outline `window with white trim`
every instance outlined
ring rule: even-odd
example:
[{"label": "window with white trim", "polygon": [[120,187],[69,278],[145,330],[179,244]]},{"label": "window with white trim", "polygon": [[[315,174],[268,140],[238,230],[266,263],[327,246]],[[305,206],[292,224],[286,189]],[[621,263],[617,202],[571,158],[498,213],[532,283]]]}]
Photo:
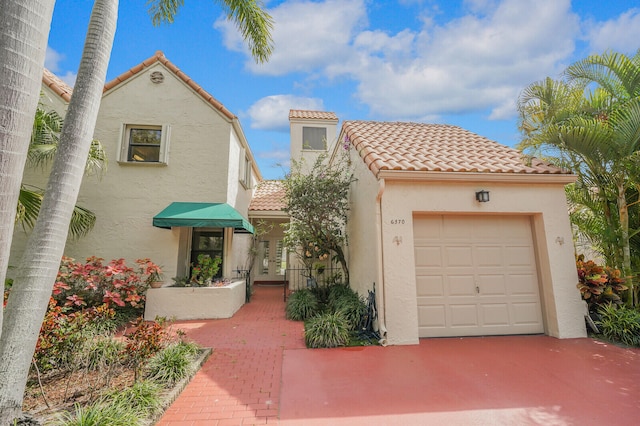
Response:
[{"label": "window with white trim", "polygon": [[302,150],[321,150],[325,151],[327,148],[327,129],[324,127],[303,127],[303,139]]},{"label": "window with white trim", "polygon": [[166,164],[168,159],[168,145],[170,129],[168,125],[157,126],[151,125],[146,125],[124,124],[122,131],[122,135],[120,143],[120,154],[119,161],[129,163],[149,163]]},{"label": "window with white trim", "polygon": [[251,188],[252,167],[252,163],[249,157],[244,149],[242,149],[240,155],[239,180],[245,188]]}]

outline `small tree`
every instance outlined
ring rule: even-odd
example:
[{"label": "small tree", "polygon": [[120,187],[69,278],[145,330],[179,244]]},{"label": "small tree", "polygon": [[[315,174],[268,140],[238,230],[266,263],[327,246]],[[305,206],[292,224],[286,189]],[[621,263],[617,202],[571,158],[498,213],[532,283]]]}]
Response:
[{"label": "small tree", "polygon": [[284,210],[290,217],[290,223],[286,225],[284,242],[288,249],[296,253],[311,274],[315,260],[328,258],[340,265],[344,274],[345,282],[349,283],[349,273],[344,248],[348,242],[345,230],[349,207],[348,198],[350,185],[355,180],[350,170],[345,151],[330,164],[326,164],[327,155],[320,155],[309,172],[304,172],[303,161],[292,160],[291,170],[284,180],[286,206]]}]

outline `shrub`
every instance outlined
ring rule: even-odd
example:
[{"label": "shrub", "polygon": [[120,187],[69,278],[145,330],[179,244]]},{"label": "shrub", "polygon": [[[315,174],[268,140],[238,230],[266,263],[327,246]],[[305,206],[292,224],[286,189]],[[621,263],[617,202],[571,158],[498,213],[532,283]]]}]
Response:
[{"label": "shrub", "polygon": [[640,346],[640,313],[636,310],[622,306],[617,306],[612,304],[608,304],[600,307],[599,311],[600,319],[597,323],[601,328],[603,334],[607,339],[631,346]]},{"label": "shrub", "polygon": [[597,310],[599,305],[607,303],[621,303],[621,293],[628,289],[624,284],[625,280],[621,278],[621,274],[619,270],[608,267],[602,267],[591,261],[584,262],[579,260],[577,263],[577,269],[579,281],[577,287],[580,291],[583,299],[587,302],[591,311]]},{"label": "shrub", "polygon": [[128,359],[135,368],[135,376],[137,380],[143,362],[157,353],[165,347],[168,341],[168,333],[164,326],[166,322],[164,318],[157,318],[156,321],[146,321],[141,317],[135,322],[135,330],[131,333],[125,335],[126,341],[125,354]]},{"label": "shrub", "polygon": [[104,398],[106,403],[118,405],[127,405],[135,411],[139,416],[148,417],[160,411],[162,407],[162,402],[161,393],[162,389],[160,385],[154,382],[147,380],[143,380],[133,384],[132,386],[121,390],[113,390],[106,394]]},{"label": "shrub", "polygon": [[348,342],[350,337],[350,333],[348,321],[344,317],[342,313],[337,312],[335,313],[327,313],[315,316],[309,319],[305,323],[305,342],[307,347],[312,348],[331,348],[341,346],[345,346]]},{"label": "shrub", "polygon": [[122,308],[126,306],[137,308],[143,308],[144,293],[147,289],[150,281],[161,274],[161,268],[156,265],[148,259],[138,259],[136,268],[128,267],[123,259],[115,259],[105,265],[102,258],[94,257],[88,257],[85,263],[80,263],[69,257],[63,257],[53,291],[53,296],[60,305],[64,305],[74,310],[78,310],[88,307],[98,306],[104,303]]},{"label": "shrub", "polygon": [[359,329],[368,311],[366,305],[356,292],[350,291],[352,292],[345,292],[332,301],[332,312],[337,312],[342,314],[342,315],[347,321],[350,330],[354,331]]},{"label": "shrub", "polygon": [[319,312],[319,304],[316,295],[308,289],[302,289],[294,292],[288,299],[286,307],[286,317],[291,320],[302,321],[311,317]]},{"label": "shrub", "polygon": [[146,369],[148,378],[163,385],[168,387],[189,376],[193,371],[192,363],[195,354],[193,344],[179,343],[171,344],[151,358],[148,363]]},{"label": "shrub", "polygon": [[113,318],[113,310],[105,306],[96,307],[81,311],[68,313],[68,309],[58,305],[55,299],[51,298],[38,338],[34,355],[34,359],[41,372],[57,368],[68,368],[89,338],[93,338],[96,334],[92,324],[98,324],[108,321]]}]

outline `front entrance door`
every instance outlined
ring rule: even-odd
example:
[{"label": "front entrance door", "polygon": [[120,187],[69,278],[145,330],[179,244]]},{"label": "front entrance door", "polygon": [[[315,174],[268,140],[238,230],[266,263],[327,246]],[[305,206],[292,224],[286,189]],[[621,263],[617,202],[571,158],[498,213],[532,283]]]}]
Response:
[{"label": "front entrance door", "polygon": [[282,283],[284,280],[284,275],[286,268],[287,251],[284,247],[282,238],[266,238],[259,243],[255,267],[256,271],[255,282],[278,282]]}]

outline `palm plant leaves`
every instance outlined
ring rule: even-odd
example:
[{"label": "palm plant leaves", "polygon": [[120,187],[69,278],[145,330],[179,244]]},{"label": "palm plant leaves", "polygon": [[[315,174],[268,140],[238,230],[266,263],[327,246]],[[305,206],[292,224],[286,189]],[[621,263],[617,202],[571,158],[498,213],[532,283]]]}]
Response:
[{"label": "palm plant leaves", "polygon": [[[264,9],[264,3],[260,0],[216,0],[226,13],[229,20],[235,23],[243,38],[247,42],[252,55],[258,63],[266,62],[272,53],[273,45],[270,33],[273,27],[273,19]],[[163,23],[172,24],[179,10],[184,4],[184,0],[147,0],[153,25],[159,25]]]},{"label": "palm plant leaves", "polygon": [[[19,198],[17,210],[16,221],[21,223],[24,228],[33,228],[41,207],[44,191],[39,188],[23,184],[21,188]],[[96,215],[89,210],[76,204],[73,211],[69,229],[70,233],[73,238],[79,238],[88,234],[93,228],[96,222]]]}]

